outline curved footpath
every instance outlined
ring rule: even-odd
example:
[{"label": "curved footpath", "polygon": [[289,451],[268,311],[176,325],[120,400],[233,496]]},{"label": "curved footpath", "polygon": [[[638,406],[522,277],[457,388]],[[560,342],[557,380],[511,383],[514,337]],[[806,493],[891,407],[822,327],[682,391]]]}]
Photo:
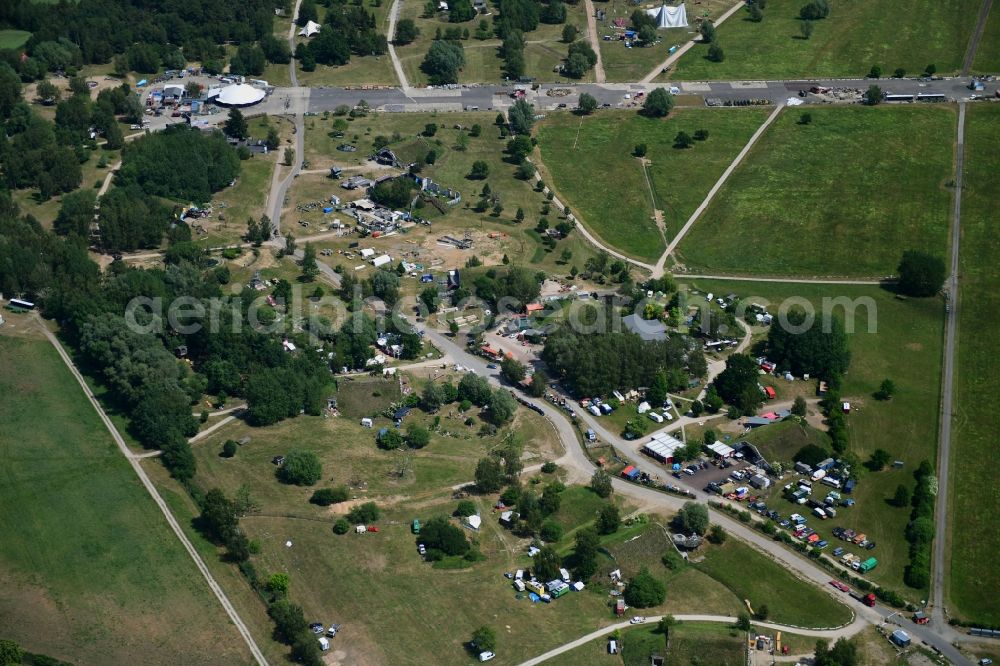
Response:
[{"label": "curved footpath", "polygon": [[[753,622],[754,626],[780,631],[787,631],[805,636],[829,639],[833,641],[839,638],[852,636],[861,631],[867,626],[866,622],[856,617],[851,623],[840,628],[828,630],[803,629],[770,622]],[[575,640],[564,644],[539,656],[523,662],[519,666],[534,666],[542,663],[560,654],[582,646],[594,640],[617,630],[626,629],[633,625],[629,620],[607,626],[590,633]],[[706,622],[734,624],[738,618],[725,616],[691,614],[693,615],[673,615],[675,619],[682,622]],[[646,616],[643,625],[658,623],[663,616]]]},{"label": "curved footpath", "polygon": [[[879,606],[872,608],[858,604],[828,584],[832,577],[829,572],[777,543],[765,535],[749,528],[727,514],[710,508],[709,512],[712,522],[719,525],[736,537],[778,561],[789,571],[801,579],[815,584],[827,593],[842,601],[858,616],[870,624],[879,625],[896,611]],[[573,471],[577,477],[588,478],[596,468],[584,452],[577,432],[563,412],[544,400],[519,396],[539,409],[555,428],[566,452],[558,462]],[[450,338],[431,328],[424,328],[425,334],[443,353],[487,379],[494,385],[506,387],[500,380],[499,370],[488,368],[485,359],[470,354]],[[914,624],[905,629],[917,641],[921,641],[934,648],[953,663],[972,666],[970,662],[941,633],[953,639],[958,635],[948,627]],[[612,481],[615,491],[634,500],[672,512],[679,510],[688,499],[615,478]],[[710,497],[702,491],[693,491],[694,499],[705,502]]]}]

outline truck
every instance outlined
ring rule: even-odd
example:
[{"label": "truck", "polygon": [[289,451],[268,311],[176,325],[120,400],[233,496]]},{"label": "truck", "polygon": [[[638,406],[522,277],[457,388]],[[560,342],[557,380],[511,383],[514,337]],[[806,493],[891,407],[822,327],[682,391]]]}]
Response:
[{"label": "truck", "polygon": [[861,563],[859,570],[862,573],[866,573],[872,570],[877,566],[878,562],[876,558],[871,557]]},{"label": "truck", "polygon": [[857,591],[853,591],[849,593],[851,597],[857,600],[864,605],[870,607],[875,607],[876,603],[876,599],[874,594],[872,593],[863,594]]},{"label": "truck", "polygon": [[412,522],[411,529],[413,534],[418,535],[420,534],[421,527],[419,519],[414,519]]}]

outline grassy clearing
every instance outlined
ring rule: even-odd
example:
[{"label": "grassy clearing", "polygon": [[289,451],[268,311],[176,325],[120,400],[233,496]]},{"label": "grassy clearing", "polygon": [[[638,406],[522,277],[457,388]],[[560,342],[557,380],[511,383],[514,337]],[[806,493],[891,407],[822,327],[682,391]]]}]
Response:
[{"label": "grassy clearing", "polygon": [[1000,69],[1000,12],[993,11],[991,8],[983,34],[978,46],[975,59],[973,63],[972,71],[980,73],[997,73]]},{"label": "grassy clearing", "polygon": [[[671,238],[701,202],[707,192],[766,116],[766,111],[758,109],[721,113],[700,109],[675,110],[667,120],[651,120],[632,112],[608,112],[585,118],[564,114],[551,115],[539,128],[539,143],[547,180],[551,181],[560,197],[605,242],[628,254],[644,260],[655,261],[665,247],[664,236]],[[657,208],[664,212],[664,229],[662,234],[653,219],[651,195],[640,161],[631,154],[635,144],[644,143],[648,146],[649,176]],[[675,135],[682,130],[690,134],[699,129],[708,129],[710,138],[687,151],[672,148]],[[603,179],[615,189],[609,196],[609,188],[600,184]],[[677,174],[684,174],[682,185]]]},{"label": "grassy clearing", "polygon": [[994,316],[1000,303],[1000,276],[996,268],[1000,255],[1000,241],[996,234],[992,205],[998,194],[996,174],[1000,164],[1000,158],[983,143],[1000,130],[1000,108],[992,106],[971,106],[967,120],[964,193],[962,211],[961,277],[955,387],[956,410],[952,438],[951,501],[950,519],[951,541],[949,596],[958,615],[991,624],[1000,623],[1000,600],[986,591],[1000,587],[1000,575],[991,563],[1000,545],[1000,537],[995,530],[983,530],[983,517],[1000,508],[1000,497],[993,489],[991,465],[983,464],[994,451],[996,421],[981,399],[1000,389],[1000,371],[995,354],[981,341],[976,323],[984,316]]},{"label": "grassy clearing", "polygon": [[[852,413],[847,419],[850,449],[865,461],[876,448],[883,448],[905,464],[902,469],[865,474],[852,495],[858,505],[838,513],[838,519],[810,525],[833,545],[829,532],[836,524],[864,532],[879,545],[871,554],[879,559],[879,567],[868,576],[875,582],[905,592],[901,574],[908,560],[908,546],[902,537],[910,512],[887,504],[899,483],[914,489],[913,473],[922,460],[936,460],[943,323],[943,309],[940,299],[896,300],[890,292],[874,287],[865,287],[713,281],[697,281],[698,289],[724,293],[731,291],[776,310],[781,301],[795,296],[809,300],[820,314],[824,298],[845,297],[859,303],[866,298],[872,298],[875,333],[869,333],[866,310],[861,308],[856,312],[855,332],[849,334],[852,361],[841,394],[852,403]],[[890,402],[877,402],[872,396],[884,378],[892,378],[898,390]],[[792,511],[792,505],[767,501],[785,516]],[[847,318],[843,306],[832,310],[842,322]]]},{"label": "grassy clearing", "polygon": [[[493,16],[489,14],[477,16],[472,20],[465,23],[454,24],[436,15],[430,18],[423,18],[424,4],[420,2],[404,3],[399,17],[413,19],[420,32],[418,38],[409,44],[396,47],[396,52],[410,84],[415,86],[426,85],[428,81],[427,76],[420,70],[420,66],[438,31],[445,32],[450,26],[469,31],[471,37],[461,41],[466,61],[459,77],[461,83],[487,82],[496,83],[503,80],[502,61],[497,55],[501,41],[492,36]],[[539,24],[537,29],[525,35],[525,75],[541,82],[551,83],[556,82],[573,83],[579,81],[568,79],[553,70],[566,57],[568,45],[561,41],[562,24],[556,25]],[[567,4],[567,23],[586,29],[585,9],[583,3]],[[481,20],[486,21],[491,39],[479,40],[474,37]],[[582,80],[593,81],[593,75],[591,70]]]},{"label": "grassy clearing", "polygon": [[[63,195],[58,195],[43,201],[39,200],[37,189],[13,190],[12,197],[23,213],[32,215],[47,228],[51,228],[52,223],[58,214]],[[104,180],[110,167],[116,163],[120,157],[120,151],[113,151],[98,149],[91,153],[87,162],[81,164],[82,178],[80,189],[95,188],[95,184]],[[107,167],[99,167],[98,164],[103,156]]]},{"label": "grassy clearing", "polygon": [[77,662],[112,663],[249,663],[250,655],[187,555],[167,526],[54,350],[45,340],[0,338],[0,357],[6,370],[0,377],[0,385],[7,396],[0,407],[0,444],[5,462],[0,490],[0,523],[0,558],[5,595],[0,603],[0,624],[8,636],[30,650]]},{"label": "grassy clearing", "polygon": [[[623,0],[612,0],[596,5],[596,9],[606,11],[606,20],[596,22],[602,58],[607,80],[632,82],[640,80],[669,57],[669,47],[676,45],[681,45],[693,38],[697,33],[695,20],[697,16],[717,17],[733,4],[727,0],[703,0],[695,6],[688,6],[689,27],[662,30],[658,31],[660,41],[652,46],[627,48],[624,41],[616,39],[620,31],[614,29],[613,22],[617,19],[624,19],[627,25],[631,26],[630,17],[636,6]],[[612,36],[613,40],[605,40],[604,36]],[[581,27],[586,31],[586,22]]]},{"label": "grassy clearing", "polygon": [[979,0],[961,0],[946,5],[930,0],[914,0],[903,12],[893,0],[883,0],[847,5],[833,5],[829,18],[814,22],[814,32],[809,40],[801,39],[798,12],[803,3],[796,0],[774,0],[768,3],[763,21],[753,24],[742,13],[732,17],[718,29],[717,41],[725,50],[725,62],[715,63],[706,60],[707,46],[698,45],[678,61],[674,77],[686,80],[738,80],[781,79],[805,77],[856,77],[866,75],[873,65],[880,65],[887,75],[900,66],[912,75],[920,73],[930,63],[935,64],[939,73],[950,73],[959,70],[980,6]]},{"label": "grassy clearing", "polygon": [[789,462],[802,447],[811,444],[830,450],[830,442],[829,437],[825,432],[803,424],[789,420],[751,431],[742,439],[755,445],[763,456],[770,461],[778,461]]},{"label": "grassy clearing", "polygon": [[[728,539],[724,545],[709,547],[706,559],[695,566],[728,587],[741,600],[749,600],[755,610],[765,604],[769,610],[768,619],[774,622],[813,627],[838,626],[851,621],[851,611],[829,595],[808,584],[804,584],[780,565],[759,552],[732,539]],[[796,590],[796,595],[787,594],[791,590]]]},{"label": "grassy clearing", "polygon": [[[421,161],[431,149],[438,155],[435,164],[423,166],[421,174],[462,193],[462,203],[449,208],[443,216],[428,205],[419,211],[433,222],[431,227],[420,226],[393,237],[366,240],[374,249],[387,251],[394,257],[406,256],[417,263],[448,268],[463,265],[473,253],[487,264],[499,264],[505,253],[511,261],[539,268],[555,275],[567,275],[572,265],[582,268],[595,251],[579,234],[572,233],[552,250],[543,247],[535,230],[547,200],[528,183],[515,177],[516,166],[505,160],[506,140],[500,138],[491,113],[468,113],[461,116],[461,129],[456,129],[456,115],[428,113],[424,114],[373,114],[350,122],[342,137],[335,136],[332,117],[310,117],[306,124],[307,157],[313,170],[335,165],[355,169],[347,173],[385,174],[386,170],[375,167],[367,158],[374,152],[373,143],[377,136],[388,137],[401,159]],[[315,201],[333,194],[343,197],[360,196],[344,190],[323,174],[301,176],[293,185],[289,200]],[[473,209],[485,184],[500,195],[503,210],[499,216],[490,212],[478,213]],[[475,248],[465,251],[443,248],[435,242],[443,234],[461,235],[471,234]],[[484,181],[468,179],[473,162],[485,161],[489,167],[489,177]],[[295,210],[296,218],[310,221],[310,229],[320,231],[324,218],[321,212],[302,214]],[[355,238],[349,236],[323,243],[325,247],[343,251]],[[433,137],[420,136],[428,123],[438,124],[438,130]],[[547,216],[550,226],[555,226],[561,219],[553,207]],[[358,147],[356,152],[345,153],[335,149],[344,142]],[[480,137],[467,136],[473,124],[481,125]],[[522,223],[515,222],[518,208],[524,209],[525,218]],[[468,138],[467,148],[463,151],[459,143],[463,134]],[[569,250],[570,260],[562,262],[563,250]]]},{"label": "grassy clearing", "polygon": [[8,29],[10,30],[0,30],[0,49],[17,49],[23,46],[30,38],[32,33],[27,31]]},{"label": "grassy clearing", "polygon": [[920,249],[946,255],[950,194],[947,185],[952,177],[953,138],[956,116],[952,108],[857,107],[809,109],[813,119],[810,125],[799,125],[800,111],[786,111],[775,121],[696,224],[679,248],[680,260],[692,270],[710,270],[738,274],[882,276],[894,273],[903,249]]}]

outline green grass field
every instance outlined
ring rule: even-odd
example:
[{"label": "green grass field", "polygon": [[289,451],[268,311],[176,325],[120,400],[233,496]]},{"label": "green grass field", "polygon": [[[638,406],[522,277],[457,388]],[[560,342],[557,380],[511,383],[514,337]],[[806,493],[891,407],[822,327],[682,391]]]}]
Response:
[{"label": "green grass field", "polygon": [[955,112],[951,108],[871,107],[856,106],[844,108],[813,108],[811,125],[798,125],[802,110],[786,110],[768,129],[679,247],[679,258],[690,270],[742,274],[822,276],[886,276],[894,273],[904,249],[920,249],[946,256],[948,244],[947,233],[951,196],[947,186],[952,177]]},{"label": "green grass field", "polygon": [[24,45],[30,38],[32,33],[20,30],[0,30],[0,49],[17,49]]},{"label": "green grass field", "polygon": [[928,64],[935,64],[939,73],[951,73],[959,70],[981,3],[977,0],[961,0],[946,4],[929,0],[917,0],[907,4],[904,11],[894,0],[875,0],[867,3],[832,4],[829,18],[814,22],[814,32],[809,40],[801,39],[798,12],[803,3],[798,0],[773,0],[767,4],[762,23],[752,23],[739,13],[718,28],[717,41],[726,53],[724,63],[714,63],[706,60],[707,46],[699,45],[679,59],[673,77],[687,80],[750,80],[810,77],[856,77],[866,75],[873,65],[880,65],[886,77],[901,66],[911,75],[919,75]]},{"label": "green grass field", "polygon": [[[852,403],[852,412],[847,419],[850,449],[864,462],[876,448],[883,448],[905,463],[903,469],[864,473],[852,496],[858,505],[838,513],[838,518],[809,525],[834,545],[838,540],[829,538],[831,528],[838,525],[864,532],[879,545],[871,554],[879,558],[879,566],[869,576],[873,581],[919,598],[919,593],[905,588],[901,578],[908,559],[908,545],[902,537],[910,513],[886,503],[900,483],[914,489],[913,473],[922,460],[936,461],[943,324],[943,307],[940,298],[899,300],[887,291],[874,287],[708,281],[698,280],[699,290],[720,293],[733,292],[754,302],[768,305],[773,313],[785,298],[800,297],[814,304],[819,322],[823,298],[845,297],[859,304],[871,298],[875,333],[869,333],[869,316],[863,306],[856,310],[855,332],[849,335],[852,360],[840,394]],[[891,402],[877,402],[872,396],[884,378],[892,378],[898,390]],[[774,508],[787,517],[793,505],[776,503]],[[846,310],[839,306],[831,310],[844,323]]]},{"label": "green grass field", "polygon": [[1000,71],[1000,11],[994,11],[991,7],[986,26],[978,46],[972,69],[974,73],[994,74]]},{"label": "green grass field", "polygon": [[742,439],[755,445],[763,456],[769,461],[781,461],[785,463],[792,461],[794,454],[804,446],[811,444],[830,450],[830,438],[825,432],[803,424],[789,420],[753,430]]},{"label": "green grass field", "polygon": [[991,563],[1000,545],[1000,537],[995,530],[983,529],[983,521],[1000,507],[1000,496],[995,492],[990,465],[983,463],[993,454],[996,420],[981,399],[1000,390],[1000,368],[995,355],[981,342],[976,322],[983,316],[994,317],[1000,302],[1000,274],[996,269],[1000,256],[1000,240],[996,235],[994,205],[999,192],[996,177],[1000,159],[987,143],[1000,130],[1000,107],[991,106],[971,106],[966,123],[965,186],[963,195],[959,317],[955,380],[955,413],[952,432],[951,503],[950,515],[951,547],[949,594],[956,615],[990,624],[1000,623],[1000,600],[988,592],[1000,586],[1000,575]]},{"label": "green grass field", "polygon": [[[741,600],[748,600],[755,609],[765,604],[769,610],[768,619],[774,622],[813,627],[838,626],[850,622],[852,617],[850,609],[822,591],[809,584],[804,584],[780,565],[757,551],[730,538],[721,546],[709,546],[705,561],[695,566],[728,587]],[[796,594],[787,594],[794,589]]]},{"label": "green grass field", "polygon": [[[27,649],[78,663],[245,664],[252,661],[242,640],[108,434],[79,387],[46,340],[0,336],[0,359],[5,370],[0,376],[0,384],[6,397],[0,406],[0,446],[4,461],[0,491],[0,572],[4,593],[0,599],[0,624],[5,638],[14,639]],[[11,317],[6,327],[27,328],[22,316]]]},{"label": "green grass field", "polygon": [[[665,248],[664,237],[671,238],[701,202],[711,187],[767,115],[765,110],[735,110],[718,113],[712,110],[684,109],[675,111],[665,120],[646,119],[633,111],[601,113],[585,118],[567,114],[552,115],[539,127],[539,144],[546,178],[560,197],[583,222],[590,229],[611,246],[639,259],[655,261]],[[709,130],[709,138],[684,151],[673,148],[674,136],[682,130],[692,134],[699,129]],[[640,161],[631,154],[635,144],[647,143],[651,192]],[[653,218],[652,197],[656,200],[655,208],[663,211],[664,229],[662,234]]]}]

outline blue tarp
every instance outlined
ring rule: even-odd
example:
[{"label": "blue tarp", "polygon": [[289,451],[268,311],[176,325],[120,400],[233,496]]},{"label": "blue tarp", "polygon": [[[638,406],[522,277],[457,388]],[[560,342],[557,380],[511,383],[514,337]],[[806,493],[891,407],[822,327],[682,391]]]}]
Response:
[{"label": "blue tarp", "polygon": [[323,209],[323,213],[326,214],[333,212],[333,207],[324,207]]},{"label": "blue tarp", "polygon": [[147,84],[147,80],[145,79],[141,79],[143,80],[138,81],[136,85],[139,87],[145,86]]},{"label": "blue tarp", "polygon": [[536,603],[540,601],[540,597],[536,593],[530,592],[528,596],[532,603]]}]

